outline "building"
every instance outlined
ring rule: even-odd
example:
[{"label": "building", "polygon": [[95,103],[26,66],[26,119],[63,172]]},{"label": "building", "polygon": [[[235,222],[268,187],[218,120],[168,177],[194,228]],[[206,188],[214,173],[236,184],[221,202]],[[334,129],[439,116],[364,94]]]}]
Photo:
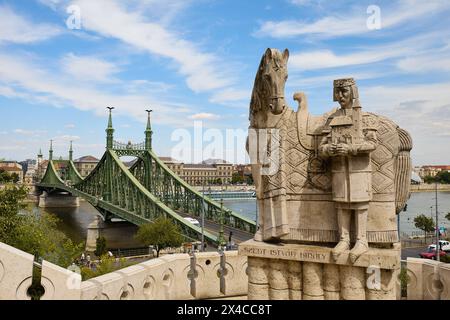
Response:
[{"label": "building", "polygon": [[160,161],[161,160],[165,163],[168,168],[179,176],[182,177],[184,168],[184,164],[181,162],[174,159],[170,157],[160,157]]},{"label": "building", "polygon": [[252,175],[251,166],[250,164],[239,164],[233,166],[233,173],[237,175],[242,179],[244,180]]},{"label": "building", "polygon": [[[450,171],[450,165],[426,165],[419,168],[418,173],[419,175],[422,179],[427,176],[435,177],[439,172],[444,171]],[[417,168],[416,171],[417,173]]]},{"label": "building", "polygon": [[206,160],[200,164],[186,164],[169,157],[159,157],[166,164],[168,168],[179,176],[189,184],[196,186],[214,184],[230,184],[232,180],[233,170],[233,165],[223,160],[215,159],[210,159]]},{"label": "building", "polygon": [[23,181],[24,175],[22,165],[15,161],[4,161],[0,162],[0,170],[2,170],[10,175],[17,174],[19,183],[22,183]]},{"label": "building", "polygon": [[74,163],[75,167],[82,177],[85,177],[89,175],[94,169],[100,160],[90,155],[89,156],[85,156],[75,160]]}]

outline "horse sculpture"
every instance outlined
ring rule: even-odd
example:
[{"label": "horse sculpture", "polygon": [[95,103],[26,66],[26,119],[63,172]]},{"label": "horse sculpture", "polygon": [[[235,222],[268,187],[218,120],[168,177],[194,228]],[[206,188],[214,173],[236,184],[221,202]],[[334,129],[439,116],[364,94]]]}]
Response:
[{"label": "horse sculpture", "polygon": [[[320,156],[319,147],[324,137],[324,131],[335,113],[336,109],[319,116],[309,114],[306,96],[302,92],[294,94],[294,98],[299,104],[296,112],[287,105],[284,95],[286,81],[288,76],[287,67],[289,53],[287,49],[282,53],[275,49],[267,49],[261,60],[255,79],[250,105],[249,116],[250,125],[247,147],[252,163],[252,174],[255,181],[259,216],[259,227],[254,240],[263,241],[333,244],[339,241],[338,224],[333,196],[330,161]],[[367,227],[367,239],[371,246],[388,247],[399,241],[396,216],[404,207],[409,196],[409,188],[411,169],[410,151],[412,147],[412,141],[410,135],[389,119],[372,113],[361,112],[362,126],[369,126],[376,130],[378,143],[376,149],[371,152],[371,199],[368,210]],[[264,169],[276,164],[277,170],[264,173]],[[355,236],[354,227],[351,231],[352,240]]]}]

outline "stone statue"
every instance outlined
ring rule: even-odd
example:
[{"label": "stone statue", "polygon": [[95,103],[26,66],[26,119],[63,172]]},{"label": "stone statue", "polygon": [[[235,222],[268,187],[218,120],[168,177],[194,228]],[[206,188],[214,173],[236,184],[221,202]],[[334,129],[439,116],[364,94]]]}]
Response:
[{"label": "stone statue", "polygon": [[[400,267],[400,248],[396,215],[403,209],[409,196],[412,140],[408,133],[390,120],[382,116],[362,111],[356,84],[353,79],[339,79],[334,82],[333,100],[339,102],[340,108],[333,108],[325,114],[314,116],[309,113],[306,95],[300,92],[294,94],[294,100],[298,102],[298,110],[294,111],[287,104],[284,94],[287,73],[288,50],[267,49],[262,58],[256,75],[250,104],[249,117],[250,123],[247,143],[256,189],[258,212],[258,229],[253,240],[239,244],[239,253],[248,256],[249,299],[395,299],[395,275]],[[375,266],[381,269],[380,280],[383,285],[379,288],[367,286],[369,269]]]},{"label": "stone statue", "polygon": [[333,100],[339,102],[341,108],[331,115],[323,131],[324,135],[319,147],[319,155],[326,159],[331,158],[332,192],[332,197],[336,207],[338,227],[340,238],[339,242],[333,251],[333,256],[336,261],[340,254],[350,248],[350,231],[351,213],[355,213],[356,244],[350,253],[350,257],[353,262],[363,253],[369,249],[366,234],[366,228],[369,206],[369,202],[372,198],[372,191],[371,176],[372,170],[370,153],[376,149],[377,145],[376,128],[362,126],[362,118],[357,87],[354,80],[352,78],[346,79],[334,80]]},{"label": "stone statue", "polygon": [[[295,93],[294,98],[299,104],[297,113],[288,106],[284,97],[284,87],[288,75],[287,71],[288,49],[282,53],[275,49],[267,49],[261,60],[255,80],[250,106],[250,131],[246,149],[251,153],[252,148],[266,150],[266,160],[260,153],[251,155],[253,176],[256,186],[259,217],[259,229],[255,237],[257,241],[335,243],[340,241],[343,233],[338,224],[347,229],[348,214],[342,212],[358,211],[354,218],[368,222],[365,228],[363,222],[357,224],[361,229],[355,230],[349,229],[350,241],[356,240],[355,255],[371,243],[388,246],[399,241],[396,214],[402,210],[409,196],[409,186],[411,167],[409,152],[413,146],[409,134],[387,118],[371,113],[361,111],[357,88],[353,80],[347,79],[335,81],[334,97],[341,105],[339,111],[335,108],[320,116],[314,116],[309,113],[305,93]],[[358,167],[349,177],[349,181],[339,179],[339,163],[351,159],[350,163]],[[272,166],[276,162],[278,170],[264,174],[264,168]],[[336,249],[336,255],[347,246],[342,243]],[[253,131],[266,133],[256,135]],[[270,156],[277,153],[276,160]]]}]

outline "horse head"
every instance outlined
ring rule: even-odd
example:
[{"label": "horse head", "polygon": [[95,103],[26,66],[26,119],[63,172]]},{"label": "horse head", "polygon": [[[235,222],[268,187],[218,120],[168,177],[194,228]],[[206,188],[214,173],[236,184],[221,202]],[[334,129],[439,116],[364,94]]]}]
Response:
[{"label": "horse head", "polygon": [[270,49],[269,47],[266,51],[261,60],[255,80],[252,96],[252,100],[250,108],[250,121],[254,122],[259,118],[267,119],[268,113],[275,115],[282,114],[286,106],[285,97],[284,98],[285,84],[288,76],[287,67],[287,63],[289,56],[289,52],[286,48],[282,53],[276,49]]}]

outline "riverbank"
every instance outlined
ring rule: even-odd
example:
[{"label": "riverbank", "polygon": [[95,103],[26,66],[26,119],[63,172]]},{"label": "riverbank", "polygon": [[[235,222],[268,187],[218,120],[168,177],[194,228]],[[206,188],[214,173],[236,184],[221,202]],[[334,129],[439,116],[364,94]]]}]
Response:
[{"label": "riverbank", "polygon": [[[411,185],[410,188],[411,192],[434,192],[436,189],[436,185],[434,184],[429,184],[424,183],[416,185]],[[437,190],[440,191],[450,191],[450,184],[438,184],[437,186]]]},{"label": "riverbank", "polygon": [[[224,186],[219,185],[215,186],[205,186],[205,190],[207,191],[211,190],[212,191],[225,191],[232,192],[245,191],[243,192],[250,191],[255,191],[255,186],[253,185],[226,185]],[[202,191],[204,187],[200,186],[194,186],[194,188],[198,191]]]}]

